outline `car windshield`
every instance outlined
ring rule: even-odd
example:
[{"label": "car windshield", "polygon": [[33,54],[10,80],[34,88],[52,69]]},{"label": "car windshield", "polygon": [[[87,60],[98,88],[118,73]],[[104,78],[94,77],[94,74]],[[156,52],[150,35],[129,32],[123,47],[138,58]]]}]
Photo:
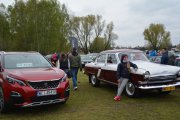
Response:
[{"label": "car windshield", "polygon": [[[130,61],[142,60],[143,61],[150,61],[148,59],[143,52],[134,52],[130,53],[124,53],[122,54],[127,54],[129,59],[130,59]],[[122,52],[121,54],[120,52],[119,57],[121,59]]]},{"label": "car windshield", "polygon": [[52,67],[51,65],[42,55],[38,54],[7,54],[4,59],[5,61],[5,68],[8,69],[13,69],[28,68],[47,68]]}]

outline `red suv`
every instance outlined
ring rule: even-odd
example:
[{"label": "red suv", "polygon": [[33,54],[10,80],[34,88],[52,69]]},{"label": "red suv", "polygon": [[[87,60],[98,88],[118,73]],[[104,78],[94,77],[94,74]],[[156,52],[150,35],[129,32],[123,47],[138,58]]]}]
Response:
[{"label": "red suv", "polygon": [[37,52],[0,52],[0,112],[4,112],[8,110],[11,106],[16,106],[23,107],[36,106],[57,103],[61,103],[59,102],[65,103],[69,97],[69,82],[67,79],[65,72],[64,72],[60,69],[53,67],[51,63],[39,53]]}]

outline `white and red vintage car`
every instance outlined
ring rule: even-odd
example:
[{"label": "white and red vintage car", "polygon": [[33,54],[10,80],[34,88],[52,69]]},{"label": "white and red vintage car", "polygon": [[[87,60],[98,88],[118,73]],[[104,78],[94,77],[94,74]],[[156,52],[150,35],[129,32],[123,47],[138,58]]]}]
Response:
[{"label": "white and red vintage car", "polygon": [[94,62],[89,63],[85,65],[85,72],[89,77],[89,81],[92,85],[93,86],[99,86],[100,82],[101,81],[102,81],[117,85],[117,79],[116,77],[117,67],[120,62],[120,57],[121,59],[122,54],[127,54],[131,62],[137,65],[138,66],[138,70],[136,71],[132,69],[131,72],[130,77],[131,75],[130,79],[126,85],[125,90],[128,96],[130,97],[134,97],[139,96],[142,90],[156,89],[161,92],[164,93],[169,93],[173,90],[175,90],[175,86],[179,86],[180,84],[180,68],[178,67],[168,65],[164,65],[150,62],[142,51],[138,50],[126,49],[120,49],[118,50],[110,50],[104,51],[99,54]]}]

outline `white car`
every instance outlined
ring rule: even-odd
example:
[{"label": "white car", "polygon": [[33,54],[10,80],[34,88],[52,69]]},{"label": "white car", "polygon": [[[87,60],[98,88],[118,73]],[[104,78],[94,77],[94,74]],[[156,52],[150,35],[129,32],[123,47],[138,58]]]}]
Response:
[{"label": "white car", "polygon": [[[120,57],[121,59],[122,54],[127,54],[131,62],[137,65],[138,66],[138,70],[136,71],[132,69],[130,75],[130,79],[127,84],[125,90],[128,96],[133,97],[139,96],[142,90],[156,89],[161,92],[164,93],[169,93],[173,90],[175,90],[175,86],[179,86],[180,84],[180,68],[175,66],[165,65],[150,62],[142,51],[138,50],[126,49],[121,49],[119,50],[112,50],[104,51],[99,54],[94,62],[88,63],[85,66],[85,72],[89,77],[89,83],[90,81],[93,86],[97,86],[100,84],[100,80],[108,83],[117,85],[117,76],[116,78],[117,67],[120,62]],[[110,57],[112,62],[108,62]]]}]

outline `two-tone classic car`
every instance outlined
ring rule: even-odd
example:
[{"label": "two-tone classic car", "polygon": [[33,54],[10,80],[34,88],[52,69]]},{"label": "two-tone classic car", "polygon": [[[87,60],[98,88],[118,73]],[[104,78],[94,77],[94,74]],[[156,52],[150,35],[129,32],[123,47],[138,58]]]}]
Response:
[{"label": "two-tone classic car", "polygon": [[58,103],[64,103],[68,100],[69,96],[70,89],[69,88],[69,82],[67,78],[67,76],[64,71],[55,67],[46,59],[39,53],[37,52],[6,52],[2,51],[1,53],[0,51],[0,112],[5,112],[12,106],[23,107],[27,107],[43,105]]},{"label": "two-tone classic car", "polygon": [[117,85],[117,79],[116,77],[117,67],[120,62],[120,61],[122,54],[127,54],[131,62],[137,65],[138,66],[138,70],[136,71],[132,69],[131,72],[130,77],[131,75],[130,79],[126,85],[125,90],[128,96],[130,97],[134,97],[139,96],[142,90],[145,90],[156,89],[162,93],[169,93],[173,90],[175,90],[175,86],[179,86],[180,84],[180,68],[175,66],[165,65],[150,62],[142,51],[138,50],[126,49],[121,49],[117,50],[110,50],[104,51],[99,54],[94,62],[86,64],[85,67],[85,72],[89,77],[89,82],[94,86],[99,86],[100,82],[101,81],[102,81]]}]

